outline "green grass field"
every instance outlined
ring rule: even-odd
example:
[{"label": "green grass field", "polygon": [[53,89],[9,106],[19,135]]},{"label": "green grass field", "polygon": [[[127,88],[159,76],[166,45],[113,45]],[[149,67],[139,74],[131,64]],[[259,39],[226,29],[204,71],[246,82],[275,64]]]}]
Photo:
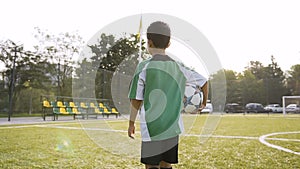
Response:
[{"label": "green grass field", "polygon": [[[184,120],[186,133],[180,137],[179,154],[179,164],[173,166],[175,168],[189,169],[194,168],[279,168],[300,168],[300,115],[289,115],[284,117],[281,115],[265,115],[218,115],[214,116],[202,115],[184,115]],[[5,125],[0,126],[0,168],[101,168],[144,168],[139,161],[140,138],[138,133],[135,140],[129,139],[126,135],[128,121],[124,118],[115,119],[111,118],[110,119],[84,120],[77,120],[64,122],[60,121],[55,122],[49,121],[47,123],[19,125]],[[264,145],[259,140],[260,136],[274,133],[263,140],[271,144],[285,148],[292,152],[287,152]],[[201,135],[202,129],[207,128],[212,130],[206,133],[207,134],[214,130],[211,136]]]}]

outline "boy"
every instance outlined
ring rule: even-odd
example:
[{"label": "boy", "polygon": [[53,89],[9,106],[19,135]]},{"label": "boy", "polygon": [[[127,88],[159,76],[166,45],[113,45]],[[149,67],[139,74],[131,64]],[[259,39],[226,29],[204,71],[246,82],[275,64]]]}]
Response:
[{"label": "boy", "polygon": [[135,128],[135,121],[138,111],[140,111],[140,124],[142,139],[141,162],[145,165],[146,169],[168,169],[172,168],[172,164],[178,163],[178,135],[183,132],[183,125],[180,115],[181,110],[183,105],[182,101],[184,97],[184,91],[186,85],[200,86],[204,96],[202,105],[200,105],[199,112],[205,107],[208,93],[207,84],[207,79],[201,75],[193,71],[187,69],[182,66],[165,54],[165,50],[169,47],[171,32],[169,27],[165,22],[158,21],[151,24],[147,30],[147,42],[148,50],[152,57],[151,59],[142,62],[138,65],[134,76],[130,85],[129,96],[131,103],[131,111],[129,123],[128,134],[129,137],[134,138]]}]

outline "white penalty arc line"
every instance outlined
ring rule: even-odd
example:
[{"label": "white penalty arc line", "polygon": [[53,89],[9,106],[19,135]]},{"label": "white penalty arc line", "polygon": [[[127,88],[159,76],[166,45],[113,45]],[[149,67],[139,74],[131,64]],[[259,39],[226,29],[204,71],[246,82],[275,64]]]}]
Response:
[{"label": "white penalty arc line", "polygon": [[[291,150],[287,148],[282,147],[277,145],[272,144],[266,141],[267,138],[268,140],[267,136],[268,137],[276,135],[292,134],[299,134],[300,132],[300,131],[297,131],[293,132],[284,132],[272,133],[259,137],[259,141],[263,144],[264,144],[269,147],[270,147],[283,151],[294,154],[299,155],[300,155],[300,152],[298,152]],[[293,140],[295,140],[294,138]]]}]

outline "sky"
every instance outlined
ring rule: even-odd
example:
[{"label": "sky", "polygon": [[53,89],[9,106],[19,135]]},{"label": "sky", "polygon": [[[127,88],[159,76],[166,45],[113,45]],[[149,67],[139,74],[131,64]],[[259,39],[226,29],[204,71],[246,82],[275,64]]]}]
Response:
[{"label": "sky", "polygon": [[[25,0],[1,1],[0,13],[1,17],[0,35],[0,39],[10,39],[24,44],[25,48],[29,48],[33,46],[34,40],[33,35],[34,27],[38,27],[42,29],[46,29],[50,32],[54,33],[78,31],[86,42],[97,32],[102,28],[111,23],[124,17],[144,13],[157,13],[171,15],[184,20],[195,26],[209,41],[214,48],[224,68],[240,72],[248,65],[250,61],[261,61],[266,67],[271,61],[271,54],[275,57],[276,61],[284,72],[289,70],[292,65],[300,64],[300,3],[296,0],[253,0],[249,1],[235,0],[212,0],[208,1],[194,0],[185,1],[165,0],[153,0],[149,1],[139,0],[129,0],[125,1],[111,0],[107,1],[99,0],[79,0],[75,1],[61,0]],[[172,54],[174,49],[170,48]]]}]

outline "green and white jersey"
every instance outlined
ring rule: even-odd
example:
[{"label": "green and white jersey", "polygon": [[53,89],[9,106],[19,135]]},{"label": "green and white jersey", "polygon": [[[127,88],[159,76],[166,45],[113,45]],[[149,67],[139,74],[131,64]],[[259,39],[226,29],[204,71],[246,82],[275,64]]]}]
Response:
[{"label": "green and white jersey", "polygon": [[203,76],[178,64],[167,55],[155,55],[150,59],[142,62],[138,65],[134,76],[130,84],[129,97],[130,99],[143,100],[142,106],[140,110],[140,124],[142,139],[144,141],[164,140],[178,135],[183,132],[183,125],[180,112],[181,112],[183,105],[184,91],[186,85],[202,86],[206,83],[207,79]]}]

